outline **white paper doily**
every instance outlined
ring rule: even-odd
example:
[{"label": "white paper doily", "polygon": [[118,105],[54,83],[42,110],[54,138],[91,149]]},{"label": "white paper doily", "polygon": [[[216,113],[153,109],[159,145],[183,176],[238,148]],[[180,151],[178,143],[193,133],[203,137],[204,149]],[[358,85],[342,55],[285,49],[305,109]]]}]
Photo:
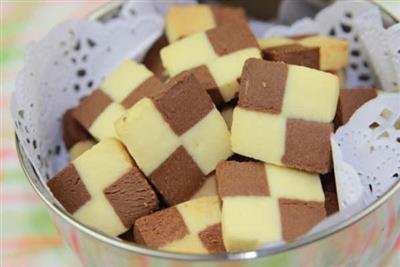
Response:
[{"label": "white paper doily", "polygon": [[57,26],[40,41],[31,43],[26,50],[25,63],[17,78],[15,91],[12,98],[11,111],[15,122],[16,132],[27,155],[42,179],[47,179],[56,173],[66,164],[68,157],[62,140],[61,119],[65,110],[77,105],[81,98],[97,88],[106,75],[122,61],[127,58],[140,60],[151,45],[161,34],[164,26],[163,15],[168,5],[174,4],[174,0],[162,3],[155,1],[139,2],[135,1],[126,3],[119,11],[112,16],[103,18],[103,23],[86,19],[74,20],[67,21]]},{"label": "white paper doily", "polygon": [[[372,4],[366,1],[338,1],[330,6],[322,10],[316,15],[314,19],[306,18],[300,20],[290,26],[279,26],[270,28],[264,33],[264,37],[283,36],[317,33],[334,36],[349,41],[350,58],[349,65],[346,69],[346,87],[378,87],[388,91],[393,91],[400,83],[400,52],[400,28],[399,24],[388,30],[383,30],[380,14],[376,7]],[[382,54],[386,53],[384,58],[370,55]],[[374,20],[369,20],[371,12],[373,13]],[[397,72],[389,71],[396,68]]]},{"label": "white paper doily", "polygon": [[[394,25],[388,29],[384,29],[379,9],[375,7],[365,12],[356,18],[355,25],[365,52],[376,73],[382,88],[387,91],[400,91],[400,24]],[[376,40],[371,43],[370,40]]]},{"label": "white paper doily", "polygon": [[[331,143],[334,162],[334,167],[336,187],[338,196],[339,209],[343,210],[349,206],[359,206],[364,207],[363,197],[364,193],[364,188],[360,178],[357,174],[353,167],[344,160],[340,147],[332,136],[331,139]],[[371,192],[369,190],[365,192],[368,194]]]},{"label": "white paper doily", "polygon": [[[332,138],[333,154],[335,166],[335,170],[338,193],[340,207],[344,208],[350,205],[358,202],[362,199],[364,205],[368,205],[385,193],[390,187],[400,179],[400,93],[384,93],[363,105],[360,109],[355,112],[347,124],[339,128]],[[362,195],[358,194],[362,191]]]}]

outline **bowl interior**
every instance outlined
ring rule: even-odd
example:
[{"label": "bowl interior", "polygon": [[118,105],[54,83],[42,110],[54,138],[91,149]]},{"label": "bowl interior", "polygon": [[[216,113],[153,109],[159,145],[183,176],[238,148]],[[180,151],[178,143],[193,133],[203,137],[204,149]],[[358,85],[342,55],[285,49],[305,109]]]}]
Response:
[{"label": "bowl interior", "polygon": [[[59,216],[65,221],[81,232],[109,245],[134,253],[175,260],[194,261],[209,261],[232,260],[238,260],[249,259],[276,254],[297,248],[327,237],[350,226],[363,218],[376,209],[395,193],[400,187],[400,182],[397,183],[379,199],[365,209],[359,212],[352,217],[335,226],[320,232],[305,236],[291,243],[281,245],[272,247],[264,247],[258,250],[238,253],[228,253],[208,255],[173,253],[150,249],[133,243],[127,242],[82,224],[69,215],[54,199],[47,188],[46,184],[40,179],[31,163],[28,159],[16,135],[16,146],[19,159],[23,170],[29,181],[36,192],[47,205],[51,211]],[[118,1],[112,1],[112,3],[93,13],[89,17],[92,19],[105,20],[118,10],[118,7],[122,4]],[[250,5],[245,8],[252,14],[254,8]],[[395,22],[395,19],[389,14],[385,13],[387,17]],[[273,16],[277,13],[272,11],[268,16]],[[273,1],[277,3],[280,1]]]}]

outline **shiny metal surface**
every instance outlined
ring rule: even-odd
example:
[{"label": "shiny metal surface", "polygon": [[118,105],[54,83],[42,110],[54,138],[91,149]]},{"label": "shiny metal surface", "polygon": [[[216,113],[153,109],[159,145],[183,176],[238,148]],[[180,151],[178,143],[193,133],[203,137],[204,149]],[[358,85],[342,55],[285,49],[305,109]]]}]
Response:
[{"label": "shiny metal surface", "polygon": [[112,266],[147,266],[146,264],[132,265],[132,259],[163,265],[159,266],[174,266],[174,262],[178,261],[191,262],[191,266],[214,266],[213,263],[217,262],[221,263],[227,261],[247,260],[243,266],[265,266],[264,264],[275,262],[279,266],[283,264],[306,262],[312,260],[303,266],[342,266],[349,263],[361,265],[377,261],[391,249],[400,231],[400,183],[398,183],[375,203],[345,222],[326,231],[310,235],[295,242],[272,249],[262,249],[255,251],[243,253],[230,253],[211,255],[195,255],[164,252],[150,249],[117,239],[83,225],[65,212],[63,208],[53,201],[46,187],[37,175],[26,156],[16,137],[17,152],[22,168],[33,188],[50,209],[57,226],[67,242],[75,251],[86,266],[103,266],[104,262]]},{"label": "shiny metal surface", "polygon": [[[59,205],[54,201],[46,186],[35,172],[16,136],[16,145],[19,159],[24,172],[35,191],[47,205],[58,228],[66,241],[78,256],[85,266],[215,266],[326,266],[374,266],[390,251],[400,233],[400,182],[394,186],[375,203],[348,220],[325,231],[313,234],[289,244],[274,248],[268,248],[242,253],[230,253],[211,255],[195,255],[164,252],[150,249],[121,240],[85,226],[74,219]],[[91,14],[91,18],[104,18],[119,6],[115,3]]]}]

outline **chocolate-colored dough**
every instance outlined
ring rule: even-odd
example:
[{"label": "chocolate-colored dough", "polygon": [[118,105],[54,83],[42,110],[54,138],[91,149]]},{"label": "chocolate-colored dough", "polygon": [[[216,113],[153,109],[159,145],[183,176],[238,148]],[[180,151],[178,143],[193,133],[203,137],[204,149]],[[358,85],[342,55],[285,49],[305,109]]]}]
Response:
[{"label": "chocolate-colored dough", "polygon": [[217,54],[221,56],[229,54],[243,49],[252,47],[259,48],[259,46],[255,37],[246,23],[240,20],[233,23],[226,24],[206,31],[208,38],[214,49]]},{"label": "chocolate-colored dough", "polygon": [[167,204],[170,206],[189,200],[192,195],[201,187],[205,180],[204,175],[192,158],[186,151],[182,145],[176,150],[155,170],[148,176],[151,182],[162,196]]},{"label": "chocolate-colored dough", "polygon": [[76,120],[88,130],[98,116],[103,112],[108,105],[112,103],[112,99],[107,95],[98,89],[91,94],[85,98],[83,100],[73,111],[73,115]]},{"label": "chocolate-colored dough", "polygon": [[74,110],[70,109],[64,113],[63,118],[63,136],[64,142],[67,148],[68,149],[69,149],[75,144],[81,141],[83,141],[87,140],[91,138],[89,133],[87,132],[85,128],[81,126],[78,122],[73,116],[73,111]]},{"label": "chocolate-colored dough", "polygon": [[147,216],[145,216],[137,220],[134,227],[134,236],[135,242],[140,244],[145,245],[150,248],[156,249],[176,240],[180,240],[190,233],[180,213],[175,207],[171,207]]},{"label": "chocolate-colored dough", "polygon": [[319,35],[315,33],[311,34],[304,34],[294,35],[286,37],[287,38],[294,40],[299,40],[310,37]]},{"label": "chocolate-colored dough", "polygon": [[171,128],[176,134],[180,136],[195,125],[211,111],[214,107],[212,101],[194,75],[188,72],[183,72],[172,79],[168,82],[165,89],[153,99],[155,105]]},{"label": "chocolate-colored dough", "polygon": [[241,81],[239,89],[239,100],[238,104],[240,107],[252,110],[277,114],[281,112],[285,90],[287,76],[288,74],[288,67],[286,64],[278,62],[269,62],[259,59],[248,59],[245,63],[242,73]]},{"label": "chocolate-colored dough", "polygon": [[324,191],[325,199],[325,209],[328,216],[329,216],[339,211],[338,199],[337,198],[337,193],[332,192]]},{"label": "chocolate-colored dough", "polygon": [[336,115],[334,122],[335,124],[335,129],[347,123],[355,111],[359,108],[365,103],[377,96],[377,90],[370,88],[357,88],[355,89],[341,89],[338,104]]},{"label": "chocolate-colored dough", "polygon": [[309,202],[299,200],[279,199],[280,214],[281,216],[282,234],[284,241],[292,241],[302,235],[307,233],[310,230],[317,224],[326,217],[326,213],[324,205],[322,202],[317,202],[313,201]]},{"label": "chocolate-colored dough", "polygon": [[104,188],[104,193],[109,202],[112,206],[124,225],[129,228],[134,224],[137,219],[153,212],[158,208],[158,200],[156,195],[144,176],[135,166],[131,170],[105,189]]},{"label": "chocolate-colored dough", "polygon": [[214,16],[214,20],[215,20],[217,26],[223,25],[225,24],[234,22],[240,20],[244,22],[247,22],[247,20],[245,12],[243,8],[232,7],[221,5],[211,5],[211,10]]},{"label": "chocolate-colored dough", "polygon": [[168,41],[165,34],[163,34],[153,45],[149,50],[146,55],[143,61],[143,64],[159,78],[163,82],[167,80],[168,76],[164,67],[163,66],[162,61],[160,55],[160,50],[164,47],[168,45]]},{"label": "chocolate-colored dough", "polygon": [[207,92],[211,98],[215,105],[220,105],[224,103],[224,100],[222,96],[214,79],[206,66],[202,65],[202,66],[197,67],[190,70],[190,74],[191,72],[201,84],[201,85]]},{"label": "chocolate-colored dough", "polygon": [[209,226],[204,230],[199,233],[199,237],[204,246],[206,247],[209,253],[221,253],[226,251],[223,241],[222,234],[221,224],[215,224],[210,226]]},{"label": "chocolate-colored dough", "polygon": [[335,176],[333,171],[325,175],[321,175],[320,178],[322,185],[325,197],[325,208],[328,216],[339,211],[339,207],[338,203],[336,186],[335,181]]},{"label": "chocolate-colored dough", "polygon": [[60,172],[50,179],[47,183],[48,187],[55,197],[69,213],[73,214],[75,212],[87,202],[91,199],[91,197],[80,177],[75,167],[70,163]]},{"label": "chocolate-colored dough", "polygon": [[127,110],[131,107],[144,97],[150,97],[155,95],[159,93],[164,90],[164,86],[162,82],[156,77],[152,76],[147,79],[134,90],[123,100],[122,104]]},{"label": "chocolate-colored dough", "polygon": [[222,161],[217,166],[216,175],[218,195],[222,198],[229,196],[266,196],[270,195],[269,188],[267,181],[266,173],[264,164],[255,162],[244,162],[244,163],[232,161]]},{"label": "chocolate-colored dough", "polygon": [[333,131],[333,123],[325,123],[301,120],[299,119],[288,119],[286,125],[285,152],[282,158],[282,164],[303,170],[324,174],[329,172],[332,167],[330,136]]},{"label": "chocolate-colored dough", "polygon": [[297,44],[291,44],[289,45],[285,45],[267,48],[263,50],[264,55],[264,59],[271,61],[279,61],[287,63],[285,64],[290,64],[304,66],[315,69],[320,69],[320,64],[319,47],[307,47]]}]

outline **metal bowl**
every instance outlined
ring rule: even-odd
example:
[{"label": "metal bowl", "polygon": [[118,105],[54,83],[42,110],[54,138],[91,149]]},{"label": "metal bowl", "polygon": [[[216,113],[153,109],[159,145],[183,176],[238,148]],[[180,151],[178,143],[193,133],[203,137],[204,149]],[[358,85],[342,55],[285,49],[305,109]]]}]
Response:
[{"label": "metal bowl", "polygon": [[[379,199],[370,206],[344,222],[324,231],[306,236],[292,243],[272,248],[263,248],[254,251],[239,253],[228,253],[209,255],[183,254],[166,252],[151,249],[113,237],[82,224],[69,215],[60,205],[53,200],[46,186],[36,173],[17,137],[16,138],[16,146],[19,159],[24,172],[35,191],[47,205],[56,225],[64,239],[75,252],[85,266],[116,266],[120,267],[131,266],[200,266],[204,267],[219,266],[347,266],[376,266],[389,252],[393,247],[400,232],[400,182],[395,185]],[[118,6],[114,3],[94,13],[89,17],[101,20]]]}]

